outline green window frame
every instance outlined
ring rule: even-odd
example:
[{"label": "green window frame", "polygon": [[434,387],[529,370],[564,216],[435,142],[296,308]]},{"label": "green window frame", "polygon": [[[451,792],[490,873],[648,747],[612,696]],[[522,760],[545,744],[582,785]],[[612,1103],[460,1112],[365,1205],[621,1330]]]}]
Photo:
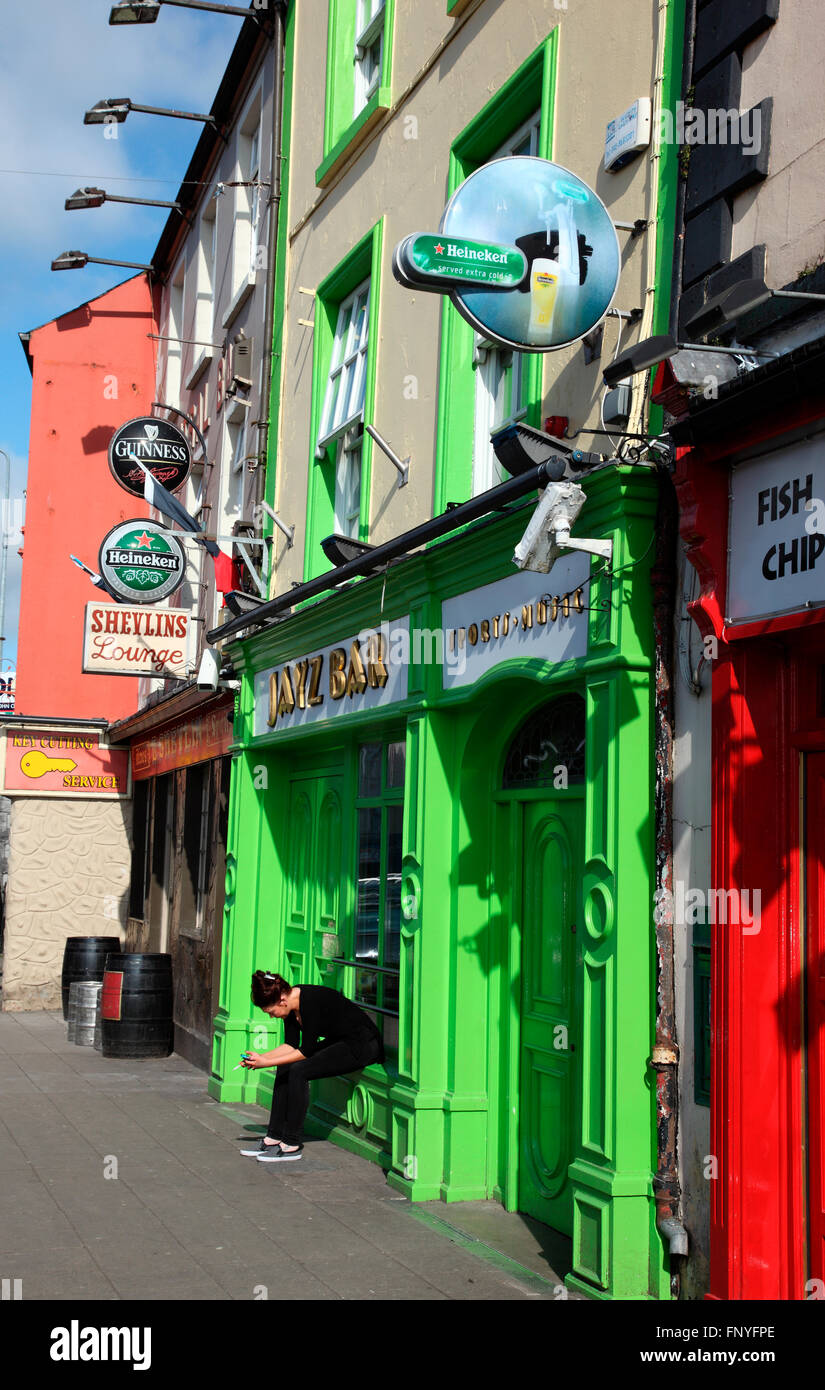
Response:
[{"label": "green window frame", "polygon": [[[360,489],[351,488],[349,496],[357,496],[357,517],[349,515],[348,534],[366,542],[369,530],[372,442],[370,436],[363,432],[363,423],[373,420],[377,362],[378,322],[383,222],[378,222],[318,287],[315,312],[313,380],[304,579],[315,578],[330,567],[320,547],[322,538],[341,530],[340,513],[343,494],[347,491],[342,480],[342,469],[360,470]],[[339,356],[358,346],[350,342],[356,329],[352,320],[342,325],[342,312],[349,303],[357,302],[357,292],[368,290],[365,361],[357,363],[363,390],[363,406],[352,419],[347,413],[346,428],[330,429],[329,408],[331,376],[340,369]],[[342,339],[343,328],[347,328],[348,341]]]},{"label": "green window frame", "polygon": [[374,1018],[382,1033],[388,1060],[397,1061],[401,935],[401,885],[406,744],[403,733],[360,744],[357,751],[355,814],[356,838],[355,899],[349,959],[356,964],[353,999]]},{"label": "green window frame", "polygon": [[[454,141],[451,149],[448,182],[449,197],[468,176],[489,159],[538,111],[541,115],[537,154],[543,158],[552,158],[553,124],[557,55],[557,32],[555,28]],[[434,506],[435,515],[445,511],[449,502],[461,502],[472,495],[476,398],[474,360],[477,355],[477,334],[446,299],[443,306],[439,385],[438,430]],[[542,382],[542,354],[523,355],[521,393],[528,424],[540,425]]]},{"label": "green window frame", "polygon": [[322,187],[332,180],[351,152],[391,105],[391,70],[394,0],[329,0],[323,159],[316,171],[316,184]]}]

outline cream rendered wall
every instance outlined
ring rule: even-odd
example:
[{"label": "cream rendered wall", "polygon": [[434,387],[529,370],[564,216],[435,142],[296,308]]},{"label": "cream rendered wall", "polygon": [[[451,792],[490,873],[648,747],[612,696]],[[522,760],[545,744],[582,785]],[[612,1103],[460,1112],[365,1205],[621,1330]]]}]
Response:
[{"label": "cream rendered wall", "polygon": [[61,971],[67,936],[124,936],[130,868],[132,802],[25,797],[12,799],[8,888],[6,902],[2,1007],[6,1012],[61,1008]]},{"label": "cream rendered wall", "polygon": [[[313,317],[313,301],[298,289],[315,289],[380,218],[384,218],[379,332],[374,424],[402,458],[411,455],[410,484],[399,491],[393,466],[373,447],[370,540],[378,544],[432,516],[433,509],[442,297],[411,293],[395,283],[390,264],[393,248],[409,231],[436,230],[446,202],[451,142],[555,27],[559,29],[554,148],[554,158],[594,186],[617,220],[649,217],[658,161],[648,152],[616,175],[602,173],[605,126],[639,95],[652,95],[658,6],[649,0],[633,0],[615,9],[595,0],[577,0],[564,10],[547,0],[525,5],[522,0],[486,0],[454,21],[446,15],[446,0],[397,0],[394,19],[391,111],[347,168],[322,191],[315,186],[315,170],[323,158],[323,98],[326,80],[326,4],[298,7],[287,220],[289,234],[275,510],[297,530],[292,550],[277,533],[272,550],[278,561],[273,593],[303,578],[313,359],[312,331],[297,321]],[[605,325],[603,360],[585,368],[581,346],[544,355],[545,411],[569,415],[571,432],[585,424],[597,426],[602,366],[612,357],[616,340],[616,319]],[[624,266],[614,305],[622,309],[644,308],[652,296],[653,232],[635,240],[619,232]],[[403,384],[409,374],[418,378],[418,399],[405,399]],[[587,434],[578,441],[586,448],[600,446]],[[637,340],[637,326],[624,334],[624,343]],[[416,117],[418,138],[405,138],[414,127],[407,117]]]},{"label": "cream rendered wall", "polygon": [[759,242],[768,247],[767,284],[774,289],[793,282],[806,269],[812,269],[825,258],[825,203],[821,194],[825,183],[825,128],[822,117],[822,75],[825,62],[825,18],[820,0],[794,0],[793,6],[781,6],[776,24],[744,51],[740,108],[745,112],[767,96],[773,96],[773,109],[769,174],[765,181],[741,195],[734,201],[732,259]]}]

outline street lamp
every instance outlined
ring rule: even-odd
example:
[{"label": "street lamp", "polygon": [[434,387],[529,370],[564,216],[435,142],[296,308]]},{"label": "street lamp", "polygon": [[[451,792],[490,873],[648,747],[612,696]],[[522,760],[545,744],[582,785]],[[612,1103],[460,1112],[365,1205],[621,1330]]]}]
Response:
[{"label": "street lamp", "polygon": [[177,202],[144,199],[110,194],[101,189],[92,187],[77,189],[65,202],[65,210],[75,210],[101,207],[104,202],[114,202],[165,208],[182,212],[181,205]]},{"label": "street lamp", "polygon": [[824,302],[825,295],[805,292],[769,289],[761,279],[755,278],[738,282],[710,300],[686,322],[685,328],[690,337],[704,337],[737,321],[773,298],[799,299]]},{"label": "street lamp", "polygon": [[174,109],[158,108],[136,103],[127,98],[113,98],[100,100],[84,114],[84,124],[90,125],[99,124],[108,124],[113,121],[119,124],[125,122],[130,111],[135,111],[197,121],[216,126],[215,118],[210,114],[184,112]]},{"label": "street lamp", "polygon": [[207,2],[207,0],[121,0],[110,10],[109,25],[116,25],[155,23],[158,17],[161,3],[169,4],[180,7],[232,15],[246,19],[251,18],[262,24],[262,16],[253,9]]},{"label": "street lamp", "polygon": [[52,271],[84,268],[89,263],[123,267],[149,272],[153,271],[153,267],[150,265],[93,257],[81,251],[73,250],[61,254],[51,264]]}]

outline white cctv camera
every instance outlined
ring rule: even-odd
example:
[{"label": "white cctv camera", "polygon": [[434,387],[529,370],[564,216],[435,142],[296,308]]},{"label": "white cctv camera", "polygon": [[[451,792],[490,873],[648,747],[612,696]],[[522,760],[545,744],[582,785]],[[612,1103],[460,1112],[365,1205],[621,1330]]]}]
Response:
[{"label": "white cctv camera", "polygon": [[220,667],[220,654],[217,648],[206,646],[203,651],[197,676],[197,689],[204,691],[217,691],[219,685]]},{"label": "white cctv camera", "polygon": [[612,541],[573,539],[570,532],[586,500],[585,492],[578,484],[568,481],[550,482],[544,490],[522,538],[515,549],[513,560],[519,569],[548,573],[564,550],[580,550],[599,555],[609,561],[612,557]]}]

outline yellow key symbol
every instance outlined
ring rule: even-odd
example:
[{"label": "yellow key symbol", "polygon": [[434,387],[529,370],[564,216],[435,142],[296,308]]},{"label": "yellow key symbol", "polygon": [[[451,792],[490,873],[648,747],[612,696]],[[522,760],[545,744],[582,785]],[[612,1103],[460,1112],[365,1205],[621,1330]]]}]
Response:
[{"label": "yellow key symbol", "polygon": [[49,771],[70,771],[76,768],[77,764],[70,758],[51,758],[39,750],[32,750],[24,755],[20,763],[21,770],[28,778],[39,778]]}]

